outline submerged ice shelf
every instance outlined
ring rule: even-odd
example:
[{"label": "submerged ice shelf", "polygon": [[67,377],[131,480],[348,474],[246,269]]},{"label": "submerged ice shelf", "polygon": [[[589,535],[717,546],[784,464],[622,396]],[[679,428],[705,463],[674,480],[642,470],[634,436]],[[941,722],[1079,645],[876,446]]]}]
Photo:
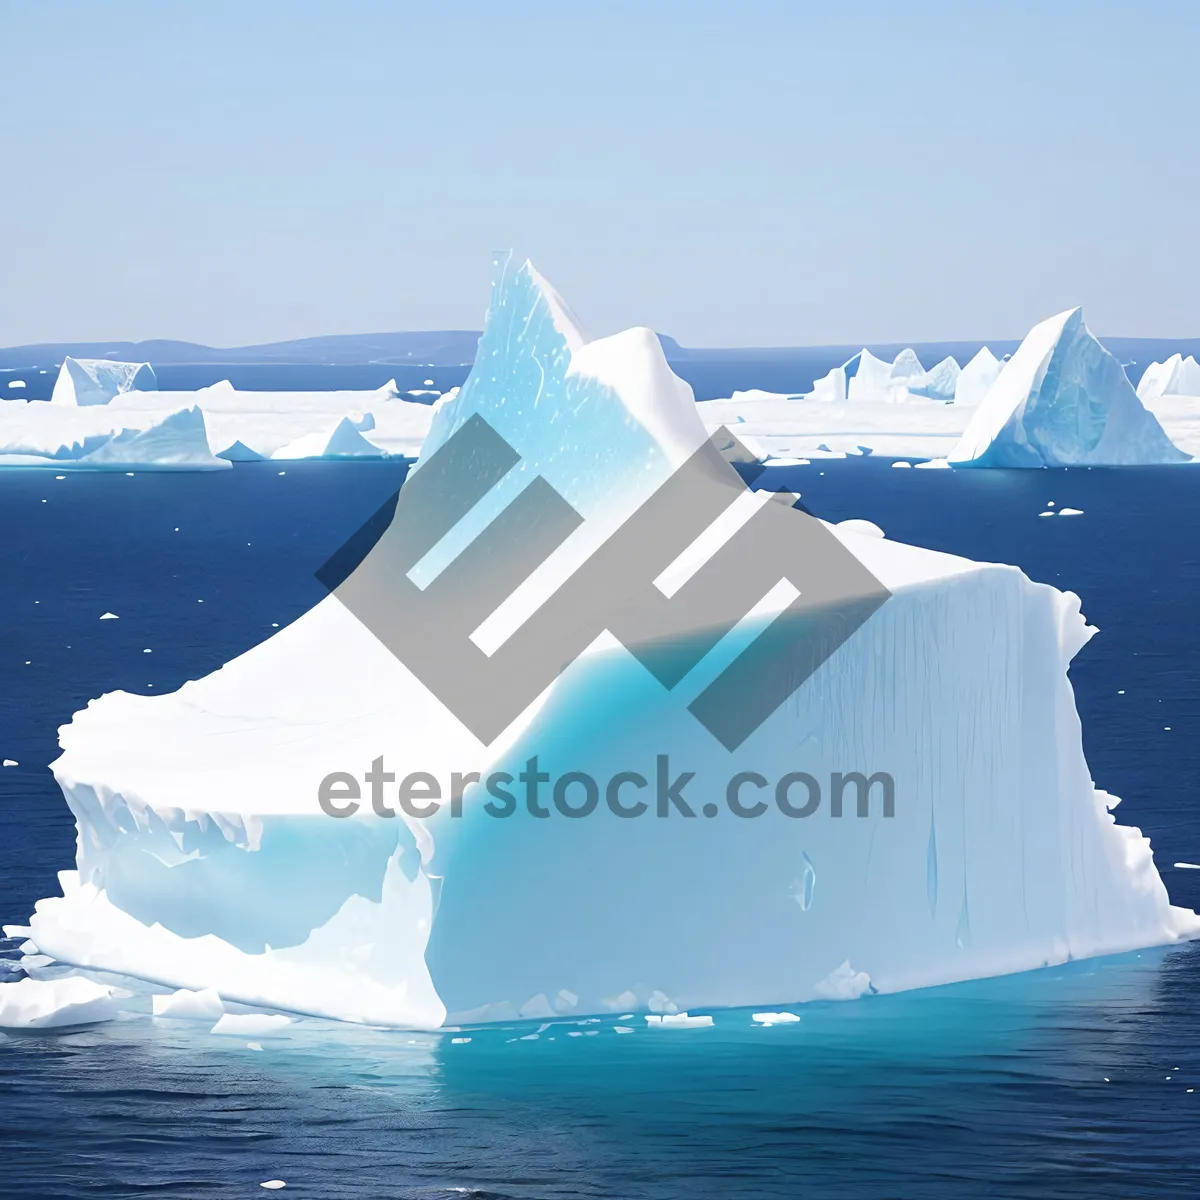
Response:
[{"label": "submerged ice shelf", "polygon": [[[891,597],[735,750],[727,750],[687,709],[713,671],[708,659],[669,691],[611,634],[602,634],[494,740],[482,742],[335,595],[218,671],[163,697],[108,693],[63,725],[54,773],[78,823],[77,863],[29,920],[32,940],[55,959],[266,1008],[382,1025],[418,1027],[552,1014],[648,1012],[665,1017],[721,1006],[779,1007],[926,986],[1162,943],[1200,933],[1196,915],[1171,905],[1145,838],[1112,818],[1114,799],[1093,786],[1066,667],[1091,634],[1075,596],[1029,580],[1019,570],[909,547],[852,524],[821,528],[887,589]],[[589,342],[562,301],[531,267],[500,263],[478,361],[462,391],[438,407],[411,484],[455,433],[482,416],[522,458],[471,515],[475,534],[542,477],[582,520],[513,599],[512,628],[707,441],[690,388],[671,373],[655,336],[641,329]],[[466,787],[460,816],[376,816],[366,775],[377,761],[391,812],[404,776],[424,772],[450,793],[454,774],[505,775],[522,800],[507,819],[488,815],[480,785]],[[649,812],[624,820],[602,804],[586,820],[535,817],[524,809],[521,772],[608,780],[627,772],[630,800],[644,794]],[[353,778],[360,800],[351,817],[333,820],[317,804],[322,781],[337,771]],[[786,816],[774,802],[777,782],[800,772],[819,785],[810,816]],[[391,527],[358,570],[373,571],[394,545],[423,532],[406,518],[407,483]],[[834,816],[834,776],[888,774],[895,789],[848,790],[842,815]],[[730,810],[729,782],[740,775],[743,802],[769,801],[754,820]],[[780,610],[773,588],[748,626],[753,633]],[[430,566],[423,588],[461,568],[449,560]],[[468,590],[443,593],[448,606],[477,604]],[[461,526],[445,539],[461,552],[467,543]]]}]

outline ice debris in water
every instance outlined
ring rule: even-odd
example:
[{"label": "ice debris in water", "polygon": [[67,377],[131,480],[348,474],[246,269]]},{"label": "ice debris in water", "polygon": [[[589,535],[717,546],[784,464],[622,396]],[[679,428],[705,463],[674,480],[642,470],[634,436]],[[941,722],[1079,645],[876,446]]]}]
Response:
[{"label": "ice debris in water", "polygon": [[645,1015],[645,1020],[651,1028],[696,1028],[712,1026],[714,1021],[710,1015],[702,1015],[692,1016],[685,1012],[680,1013],[652,1014]]},{"label": "ice debris in water", "polygon": [[214,1034],[242,1036],[268,1035],[279,1032],[291,1024],[291,1018],[283,1015],[269,1014],[236,1014],[224,1013],[212,1028],[210,1032]]},{"label": "ice debris in water", "polygon": [[799,1015],[789,1012],[758,1012],[751,1015],[753,1020],[763,1025],[768,1025],[795,1023],[801,1020]]},{"label": "ice debris in water", "polygon": [[0,984],[0,1028],[29,1029],[67,1027],[113,1020],[117,1014],[113,989],[81,977],[72,976],[53,980],[23,979],[17,982]]},{"label": "ice debris in water", "polygon": [[154,1016],[181,1019],[208,1020],[218,1020],[224,1013],[222,1000],[215,989],[208,988],[195,991],[187,989],[180,989],[169,995],[155,994],[152,998],[152,1010]]}]

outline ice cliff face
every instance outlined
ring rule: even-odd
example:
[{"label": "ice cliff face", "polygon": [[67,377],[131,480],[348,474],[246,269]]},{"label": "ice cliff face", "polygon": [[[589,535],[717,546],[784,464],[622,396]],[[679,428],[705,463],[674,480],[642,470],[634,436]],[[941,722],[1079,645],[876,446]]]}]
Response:
[{"label": "ice cliff face", "polygon": [[1166,463],[1186,461],[1188,457],[1171,442],[1154,416],[1143,406],[1118,361],[1091,335],[1078,308],[1061,313],[1034,327],[990,389],[949,458],[956,465],[1016,467]]},{"label": "ice cliff face", "polygon": [[[670,691],[606,631],[490,743],[481,741],[335,596],[220,670],[167,696],[104,695],[60,730],[61,755],[52,768],[78,824],[76,869],[62,873],[63,895],[39,902],[29,934],[45,955],[253,1004],[382,1025],[411,1026],[553,1014],[776,1003],[911,988],[1171,941],[1198,932],[1196,915],[1172,907],[1141,834],[1117,825],[1087,769],[1066,666],[1090,635],[1076,597],[1029,581],[1020,571],[916,549],[850,526],[825,531],[892,596],[733,752],[699,723],[687,706],[741,643],[737,629]],[[688,387],[672,375],[648,330],[591,341],[536,271],[501,261],[477,363],[460,393],[442,402],[391,525],[349,581],[376,570],[397,545],[434,543],[408,574],[420,589],[446,585],[481,532],[534,487],[552,486],[580,519],[540,567],[516,573],[510,602],[493,611],[471,590],[444,593],[447,606],[475,614],[475,643],[494,655],[591,552],[679,470],[706,440]],[[434,453],[481,417],[521,456],[441,540],[410,519],[412,499],[442,486]],[[483,781],[465,784],[460,813],[377,815],[365,774],[375,762],[397,778],[425,772],[450,796],[453,773],[509,781],[516,802],[510,817],[489,815]],[[647,801],[639,819],[621,817],[606,800],[585,819],[571,819],[541,790],[548,818],[527,807],[539,773],[560,780],[574,773],[621,783],[623,802]],[[335,771],[359,781],[361,804],[344,820],[325,815],[317,801],[322,781]],[[654,585],[671,595],[721,542],[716,523]],[[834,775],[887,773],[895,785],[837,794]],[[771,621],[782,603],[773,587],[748,618],[746,638]],[[389,813],[399,811],[399,783],[385,779],[378,796]],[[744,498],[753,513],[777,503],[761,492]]]},{"label": "ice cliff face", "polygon": [[128,363],[105,360],[77,359],[67,356],[63,362],[52,393],[51,403],[76,406],[104,405],[120,394],[131,391],[157,391],[157,380],[149,363]]}]

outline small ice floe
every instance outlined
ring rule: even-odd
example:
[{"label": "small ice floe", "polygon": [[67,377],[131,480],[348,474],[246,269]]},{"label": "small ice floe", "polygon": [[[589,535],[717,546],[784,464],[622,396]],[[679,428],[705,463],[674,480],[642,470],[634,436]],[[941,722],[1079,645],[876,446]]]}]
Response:
[{"label": "small ice floe", "polygon": [[152,653],[152,649],[147,648],[143,650],[143,654],[148,654]]},{"label": "small ice floe", "polygon": [[915,467],[921,469],[950,469],[950,465],[947,459],[943,458],[939,458],[915,464]]},{"label": "small ice floe", "polygon": [[912,464],[908,461],[898,460],[900,461],[895,461],[891,464],[892,468],[911,468]]},{"label": "small ice floe", "polygon": [[764,1026],[778,1024],[795,1023],[800,1021],[800,1016],[790,1012],[761,1012],[752,1014],[752,1019]]},{"label": "small ice floe", "polygon": [[434,381],[431,379],[426,379],[422,382],[424,387],[430,387],[434,386]]},{"label": "small ice floe", "polygon": [[1059,510],[1059,516],[1066,516],[1083,515],[1083,510],[1069,507],[1064,507]]},{"label": "small ice floe", "polygon": [[713,1025],[712,1017],[707,1015],[690,1016],[686,1011],[678,1013],[650,1014],[645,1016],[645,1020],[651,1028],[659,1027],[664,1028],[694,1028],[709,1027]]},{"label": "small ice floe", "polygon": [[1196,864],[1188,862],[1174,862],[1174,867],[1178,869],[1191,869],[1200,870],[1200,864]]},{"label": "small ice floe", "polygon": [[614,1032],[618,1034],[624,1034],[633,1033],[634,1029],[631,1027],[618,1025],[619,1026],[614,1026]]},{"label": "small ice floe", "polygon": [[26,978],[14,983],[0,984],[0,1028],[22,1029],[61,1028],[113,1020],[117,1014],[113,989],[81,977],[68,977],[52,980],[37,980]]},{"label": "small ice floe", "polygon": [[114,620],[119,619],[118,615],[109,611],[107,611],[100,616],[99,620]]},{"label": "small ice floe", "polygon": [[8,388],[13,389],[24,388],[26,384],[24,380],[13,380],[8,383]]},{"label": "small ice floe", "polygon": [[216,1021],[223,1016],[224,1009],[221,997],[215,989],[209,988],[201,990],[180,989],[171,994],[157,994],[152,996],[152,1009],[154,1017]]},{"label": "small ice floe", "polygon": [[451,1039],[451,1044],[467,1044],[473,1040],[469,1037],[456,1037]]},{"label": "small ice floe", "polygon": [[212,1028],[210,1032],[214,1034],[241,1036],[262,1036],[280,1032],[291,1024],[291,1017],[275,1014],[236,1014],[224,1013]]},{"label": "small ice floe", "polygon": [[1052,517],[1057,515],[1055,511],[1049,509],[1038,513],[1039,517]]},{"label": "small ice floe", "polygon": [[19,761],[7,758],[3,760],[3,767],[15,767],[19,766]]},{"label": "small ice floe", "polygon": [[263,1046],[257,1042],[247,1042],[247,1049],[254,1051],[261,1052],[263,1051]]},{"label": "small ice floe", "polygon": [[286,1187],[286,1182],[279,1179],[273,1179],[260,1183],[261,1188],[269,1190],[279,1190]]}]

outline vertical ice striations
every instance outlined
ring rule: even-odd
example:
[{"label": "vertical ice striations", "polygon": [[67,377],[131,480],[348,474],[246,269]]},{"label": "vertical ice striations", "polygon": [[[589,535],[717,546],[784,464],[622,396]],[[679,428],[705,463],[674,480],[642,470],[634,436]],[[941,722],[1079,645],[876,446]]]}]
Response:
[{"label": "vertical ice striations", "polygon": [[157,379],[149,363],[129,363],[105,360],[77,359],[67,356],[62,365],[51,396],[51,403],[77,406],[104,405],[120,394],[132,391],[157,391]]},{"label": "vertical ice striations", "polygon": [[[1016,568],[975,563],[835,527],[833,536],[893,594],[886,603],[732,753],[686,707],[715,671],[708,658],[669,692],[610,634],[601,634],[492,745],[483,745],[335,596],[216,672],[163,697],[106,694],[63,726],[54,772],[78,824],[76,870],[62,873],[63,895],[39,902],[29,936],[51,957],[266,1006],[383,1025],[416,1026],[547,1011],[550,997],[569,997],[573,1013],[780,1003],[917,987],[1171,941],[1197,932],[1195,915],[1171,906],[1145,838],[1115,823],[1087,768],[1066,665],[1090,635],[1074,596],[1031,582]],[[484,417],[522,458],[412,573],[432,579],[539,474],[584,520],[546,563],[573,563],[646,498],[705,437],[688,389],[669,372],[656,339],[639,330],[588,342],[560,299],[532,269],[501,260],[477,365],[458,395],[440,402],[415,480],[440,446],[475,414]],[[467,787],[461,817],[375,816],[365,775],[377,760],[388,773],[429,772],[449,795],[452,773],[506,774],[518,801],[511,817],[489,815],[480,783]],[[520,775],[535,756],[539,775],[590,774],[604,797],[612,777],[627,772],[622,801],[648,803],[637,820],[617,816],[603,799],[586,820],[564,816],[541,786],[547,818],[531,814]],[[318,785],[333,771],[359,780],[361,807],[338,821],[319,811]],[[740,776],[742,805],[765,804],[753,820],[731,811],[729,785]],[[776,786],[790,779],[784,798],[807,815],[783,815]],[[404,538],[403,495],[387,537]],[[398,784],[388,780],[379,796],[395,810]],[[587,799],[577,779],[568,806]]]},{"label": "vertical ice striations", "polygon": [[1089,333],[1079,308],[1060,313],[1034,327],[990,389],[949,458],[955,465],[1017,467],[1166,463],[1186,461],[1189,456],[1174,446],[1152,414],[1143,406],[1118,361]]}]

